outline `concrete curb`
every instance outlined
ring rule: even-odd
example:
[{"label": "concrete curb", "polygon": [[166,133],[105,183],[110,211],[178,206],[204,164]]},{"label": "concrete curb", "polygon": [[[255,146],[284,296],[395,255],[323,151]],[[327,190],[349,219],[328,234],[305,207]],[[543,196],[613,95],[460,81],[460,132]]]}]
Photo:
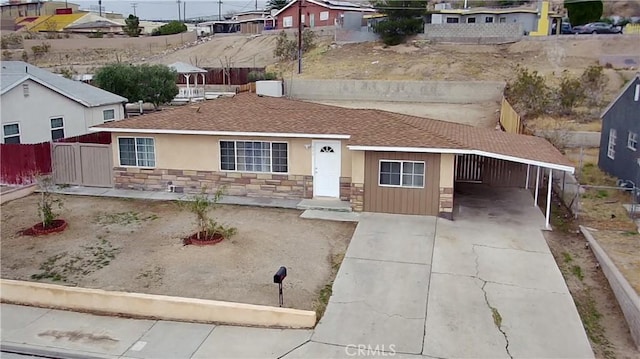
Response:
[{"label": "concrete curb", "polygon": [[0,204],[2,204],[21,198],[25,197],[35,192],[38,186],[37,184],[32,184],[30,185],[24,186],[10,190],[0,194]]},{"label": "concrete curb", "polygon": [[580,225],[580,230],[587,240],[602,269],[604,274],[608,281],[621,308],[630,330],[633,339],[636,345],[638,350],[640,350],[640,297],[625,278],[620,272],[601,246],[597,242],[593,236],[586,227]]},{"label": "concrete curb", "polygon": [[289,328],[314,328],[316,321],[316,313],[312,311],[273,307],[249,304],[137,293],[110,291],[13,280],[0,279],[0,298],[3,302],[41,307],[64,309],[111,315],[120,315],[155,319],[251,326]]},{"label": "concrete curb", "polygon": [[96,359],[117,358],[113,356],[103,356],[92,353],[91,354],[78,351],[73,351],[57,348],[50,348],[14,343],[2,343],[0,346],[0,352],[7,353],[12,353],[37,357],[48,358],[71,359]]}]

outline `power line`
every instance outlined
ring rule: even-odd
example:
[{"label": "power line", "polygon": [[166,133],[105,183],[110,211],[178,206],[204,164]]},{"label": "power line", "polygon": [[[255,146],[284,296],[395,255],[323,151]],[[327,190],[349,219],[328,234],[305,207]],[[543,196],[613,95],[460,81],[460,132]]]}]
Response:
[{"label": "power line", "polygon": [[136,11],[136,7],[139,5],[136,3],[131,3],[131,5],[133,9],[133,15],[136,16],[137,16]]}]

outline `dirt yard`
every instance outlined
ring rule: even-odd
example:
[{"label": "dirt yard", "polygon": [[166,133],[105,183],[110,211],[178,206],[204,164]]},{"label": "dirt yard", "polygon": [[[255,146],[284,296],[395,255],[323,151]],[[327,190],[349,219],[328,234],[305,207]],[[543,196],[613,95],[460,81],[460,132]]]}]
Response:
[{"label": "dirt yard", "polygon": [[69,221],[69,227],[64,232],[41,237],[24,236],[19,232],[37,223],[37,194],[2,205],[1,269],[3,278],[25,280],[31,280],[83,287],[209,299],[278,306],[277,285],[273,283],[273,275],[280,266],[287,266],[288,272],[284,287],[284,303],[286,307],[313,310],[323,288],[333,279],[335,262],[340,262],[355,228],[355,224],[299,219],[300,212],[295,210],[271,209],[235,206],[222,206],[212,213],[221,222],[238,228],[237,235],[216,245],[201,247],[183,245],[181,239],[195,232],[193,214],[180,210],[174,202],[63,196],[64,206],[61,217]]}]

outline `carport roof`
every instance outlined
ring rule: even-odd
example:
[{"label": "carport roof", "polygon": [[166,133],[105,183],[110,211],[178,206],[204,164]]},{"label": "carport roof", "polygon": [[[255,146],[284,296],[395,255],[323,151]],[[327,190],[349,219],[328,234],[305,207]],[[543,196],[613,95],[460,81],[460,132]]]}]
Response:
[{"label": "carport roof", "polygon": [[192,134],[213,135],[302,138],[326,138],[345,139],[350,150],[360,150],[476,154],[573,172],[573,166],[559,151],[543,138],[509,133],[459,124],[399,114],[378,110],[350,109],[282,98],[266,97],[253,94],[239,94],[232,98],[224,98],[162,111],[134,118],[108,123],[91,129],[97,131],[137,133]]}]

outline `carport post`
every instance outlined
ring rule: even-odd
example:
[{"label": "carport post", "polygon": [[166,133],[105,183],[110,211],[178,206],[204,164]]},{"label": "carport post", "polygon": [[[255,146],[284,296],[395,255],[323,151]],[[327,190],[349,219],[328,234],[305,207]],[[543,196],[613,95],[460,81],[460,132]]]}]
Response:
[{"label": "carport post", "polygon": [[552,169],[549,169],[548,186],[547,198],[546,207],[546,228],[550,230],[550,208],[551,204],[552,184]]},{"label": "carport post", "polygon": [[530,170],[530,166],[531,165],[527,164],[527,172],[526,176],[525,189],[528,189],[529,184]]},{"label": "carport post", "polygon": [[541,167],[537,166],[536,177],[536,183],[534,199],[534,207],[537,206],[538,197],[539,189],[539,176],[540,168]]}]

